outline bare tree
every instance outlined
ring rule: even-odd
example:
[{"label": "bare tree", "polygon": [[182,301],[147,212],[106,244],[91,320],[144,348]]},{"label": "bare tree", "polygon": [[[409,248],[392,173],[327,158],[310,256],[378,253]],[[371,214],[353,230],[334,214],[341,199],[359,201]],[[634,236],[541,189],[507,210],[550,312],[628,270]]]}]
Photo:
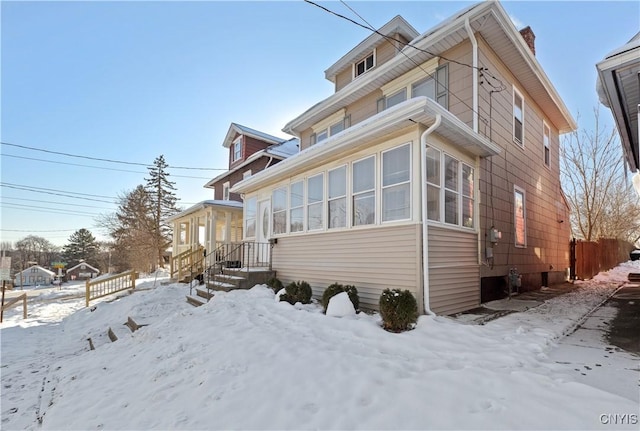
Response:
[{"label": "bare tree", "polygon": [[589,241],[605,238],[615,238],[635,242],[640,234],[640,199],[633,191],[631,181],[626,174],[619,137],[615,129],[608,130],[600,124],[599,110],[594,108],[595,131],[577,130],[568,135],[562,142],[560,164],[562,185],[571,208],[571,228],[574,236]]}]

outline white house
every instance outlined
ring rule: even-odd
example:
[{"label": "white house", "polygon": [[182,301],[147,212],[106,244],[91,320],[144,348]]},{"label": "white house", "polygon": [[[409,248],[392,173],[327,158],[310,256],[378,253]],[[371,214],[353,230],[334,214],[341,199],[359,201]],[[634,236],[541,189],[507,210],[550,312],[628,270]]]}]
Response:
[{"label": "white house", "polygon": [[54,279],[56,274],[52,271],[46,269],[38,265],[34,265],[20,272],[15,275],[14,286],[27,286],[46,285],[51,284]]}]

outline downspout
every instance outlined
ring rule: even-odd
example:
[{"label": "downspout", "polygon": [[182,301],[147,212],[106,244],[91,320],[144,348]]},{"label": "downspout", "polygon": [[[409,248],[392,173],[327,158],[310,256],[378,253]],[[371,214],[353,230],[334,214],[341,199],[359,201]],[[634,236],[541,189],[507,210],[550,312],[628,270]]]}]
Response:
[{"label": "downspout", "polygon": [[427,138],[441,123],[441,115],[436,113],[435,122],[429,128],[422,133],[420,138],[421,158],[421,178],[422,210],[421,219],[422,217],[422,232],[423,238],[422,245],[423,275],[423,298],[425,313],[431,315],[436,315],[430,308],[429,289],[429,265],[428,248],[427,203],[426,170],[426,152]]},{"label": "downspout", "polygon": [[270,155],[269,160],[266,165],[264,169],[266,169],[271,166],[271,164],[273,160],[273,156],[271,156]]},{"label": "downspout", "polygon": [[478,107],[478,45],[469,22],[469,18],[466,18],[464,23],[472,46],[472,82],[473,126],[474,133],[478,133],[479,124]]}]

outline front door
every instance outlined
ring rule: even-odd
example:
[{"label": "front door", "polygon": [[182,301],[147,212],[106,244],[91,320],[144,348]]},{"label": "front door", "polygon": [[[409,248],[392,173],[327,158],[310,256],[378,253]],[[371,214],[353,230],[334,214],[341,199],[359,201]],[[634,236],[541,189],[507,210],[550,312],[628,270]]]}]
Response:
[{"label": "front door", "polygon": [[271,220],[270,200],[265,200],[258,203],[257,231],[256,233],[257,243],[255,246],[254,254],[257,263],[268,263],[270,256],[270,244],[269,244]]}]

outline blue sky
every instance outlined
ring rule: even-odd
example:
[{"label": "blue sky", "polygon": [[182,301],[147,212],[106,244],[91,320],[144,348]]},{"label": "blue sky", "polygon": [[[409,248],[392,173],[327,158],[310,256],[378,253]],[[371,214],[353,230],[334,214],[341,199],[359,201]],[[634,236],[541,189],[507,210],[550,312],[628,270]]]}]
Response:
[{"label": "blue sky", "polygon": [[[227,151],[220,146],[232,121],[285,138],[280,129],[290,120],[333,92],[332,84],[324,78],[324,71],[368,35],[367,31],[302,1],[264,2],[89,2],[1,2],[1,142],[77,155],[147,164],[163,153],[169,165],[218,170],[170,169],[184,207],[213,196],[203,185],[227,167]],[[96,161],[1,145],[1,177],[1,197],[1,240],[15,241],[33,233],[62,246],[77,228],[89,228],[100,240],[105,238],[96,226],[95,215],[115,211],[114,198],[144,182],[146,167]],[[597,106],[595,63],[628,40],[640,29],[640,6],[638,2],[530,2],[508,1],[501,3],[519,28],[530,25],[536,35],[537,58],[574,116],[581,113],[580,125],[589,129],[592,109]],[[399,13],[421,33],[474,2],[428,2],[348,1],[348,5],[377,28]],[[321,5],[356,19],[342,2],[322,2]],[[601,114],[611,128],[611,113],[603,108]],[[41,193],[21,190],[14,187],[42,188]],[[85,196],[95,200],[76,199],[60,195]]]}]

